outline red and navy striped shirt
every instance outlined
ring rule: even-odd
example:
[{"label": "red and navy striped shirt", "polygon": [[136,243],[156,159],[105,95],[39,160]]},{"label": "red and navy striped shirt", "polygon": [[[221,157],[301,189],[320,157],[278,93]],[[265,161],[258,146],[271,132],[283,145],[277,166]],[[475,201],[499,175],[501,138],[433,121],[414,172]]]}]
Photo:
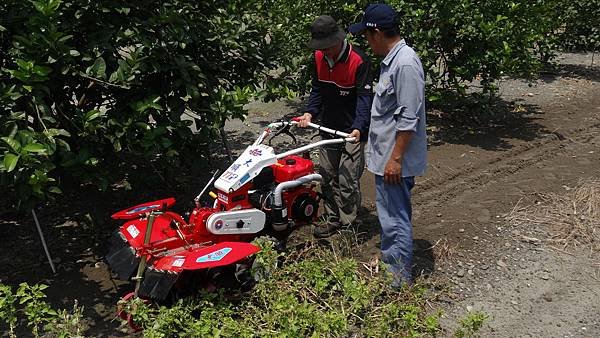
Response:
[{"label": "red and navy striped shirt", "polygon": [[306,111],[315,117],[320,116],[322,126],[350,133],[354,129],[358,129],[361,133],[361,140],[366,140],[370,119],[370,112],[372,97],[372,75],[371,64],[367,56],[360,50],[348,43],[339,60],[331,68],[323,52],[317,50],[314,54],[314,64],[315,68],[313,74],[312,87]]}]

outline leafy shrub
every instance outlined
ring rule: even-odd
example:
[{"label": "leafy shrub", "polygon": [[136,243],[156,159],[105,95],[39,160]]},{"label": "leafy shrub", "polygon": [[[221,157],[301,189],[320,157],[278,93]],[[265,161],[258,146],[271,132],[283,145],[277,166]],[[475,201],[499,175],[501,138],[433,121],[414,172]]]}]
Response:
[{"label": "leafy shrub", "polygon": [[[534,75],[540,65],[536,53],[549,53],[552,46],[549,35],[555,27],[548,18],[554,8],[555,0],[522,1],[504,2],[500,1],[484,2],[469,0],[442,1],[438,0],[419,1],[405,0],[392,0],[387,2],[402,13],[400,24],[401,34],[417,51],[421,57],[430,85],[430,99],[436,99],[433,89],[445,88],[464,93],[466,84],[480,78],[484,92],[495,92],[494,82],[504,75],[527,76]],[[360,19],[359,13],[372,1],[352,1],[337,0],[322,2],[300,0],[290,3],[286,1],[274,1],[273,11],[277,12],[281,25],[290,29],[281,32],[288,44],[279,55],[286,60],[290,73],[305,74],[310,62],[310,52],[299,55],[298,48],[304,48],[309,37],[308,27],[317,15],[328,14],[336,18],[343,28]],[[302,91],[308,83],[308,77],[299,77],[296,83]],[[363,38],[356,41],[364,46]]]},{"label": "leafy shrub", "polygon": [[[343,28],[360,19],[360,13],[370,1],[246,0],[217,1],[171,0],[161,2],[58,0],[6,1],[0,2],[0,184],[8,190],[17,206],[26,209],[38,201],[60,194],[66,182],[105,188],[115,180],[115,168],[125,163],[148,164],[166,171],[179,172],[183,164],[199,163],[198,159],[208,156],[206,148],[227,118],[244,118],[244,104],[254,98],[271,99],[306,91],[310,77],[311,52],[306,48],[309,24],[320,14],[331,14]],[[597,49],[599,29],[593,22],[598,16],[598,0],[569,2],[562,0],[513,1],[435,0],[390,0],[390,4],[402,12],[401,32],[421,55],[428,80],[430,101],[440,98],[439,91],[447,89],[464,94],[472,80],[480,80],[484,94],[495,94],[495,82],[503,76],[532,76],[540,66],[540,60],[549,61],[560,41],[570,48]],[[349,37],[364,46],[364,39]],[[191,123],[196,124],[197,134],[190,130]]]},{"label": "leafy shrub", "polygon": [[31,330],[32,335],[36,337],[40,337],[42,333],[50,334],[54,337],[81,337],[85,327],[81,321],[83,308],[79,307],[75,301],[72,313],[65,310],[57,311],[53,309],[45,300],[46,296],[43,291],[49,286],[42,284],[30,285],[26,283],[21,283],[15,293],[10,286],[0,284],[0,320],[4,322],[8,327],[8,335],[11,337],[16,337],[15,330],[17,326],[19,318],[25,319],[25,323]]},{"label": "leafy shrub", "polygon": [[460,320],[460,327],[455,331],[454,336],[462,338],[463,337],[474,337],[477,331],[479,331],[489,316],[482,312],[477,311],[475,312],[469,312],[464,318]]},{"label": "leafy shrub", "polygon": [[[438,321],[440,313],[427,313],[425,306],[425,288],[419,285],[397,291],[390,288],[391,277],[386,273],[371,274],[360,267],[356,260],[340,256],[338,252],[317,247],[309,247],[300,252],[288,254],[286,264],[271,272],[271,276],[259,282],[251,292],[237,295],[222,293],[203,293],[194,298],[180,300],[172,307],[157,307],[138,303],[134,311],[134,318],[144,329],[144,335],[148,337],[167,337],[178,331],[182,336],[201,337],[213,336],[250,337],[337,337],[352,336],[387,337],[435,335],[441,331]],[[265,261],[273,262],[273,255],[267,251]]]}]

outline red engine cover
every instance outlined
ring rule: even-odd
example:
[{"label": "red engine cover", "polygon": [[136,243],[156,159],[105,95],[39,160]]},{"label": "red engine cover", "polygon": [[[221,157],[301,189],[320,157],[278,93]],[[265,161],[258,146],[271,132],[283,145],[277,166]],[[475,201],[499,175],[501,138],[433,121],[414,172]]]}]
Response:
[{"label": "red engine cover", "polygon": [[293,180],[299,177],[304,176],[308,174],[314,173],[314,165],[312,160],[308,159],[298,156],[294,155],[290,155],[282,159],[279,159],[277,163],[272,166],[275,179],[276,182],[283,182]]}]

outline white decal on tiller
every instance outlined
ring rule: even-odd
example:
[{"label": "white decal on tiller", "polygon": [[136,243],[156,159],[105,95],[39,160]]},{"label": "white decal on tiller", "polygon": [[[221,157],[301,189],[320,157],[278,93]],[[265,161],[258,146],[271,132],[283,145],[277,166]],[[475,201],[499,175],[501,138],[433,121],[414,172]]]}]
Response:
[{"label": "white decal on tiller", "polygon": [[135,239],[140,233],[138,229],[134,226],[136,225],[131,224],[131,225],[127,227],[127,230],[130,235]]}]

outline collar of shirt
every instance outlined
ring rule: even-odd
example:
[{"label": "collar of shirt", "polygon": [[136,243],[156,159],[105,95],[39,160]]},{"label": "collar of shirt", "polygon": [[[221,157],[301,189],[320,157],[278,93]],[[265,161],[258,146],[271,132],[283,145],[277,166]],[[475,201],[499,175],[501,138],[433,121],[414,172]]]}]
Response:
[{"label": "collar of shirt", "polygon": [[345,56],[346,56],[350,53],[348,53],[349,45],[347,41],[347,40],[344,39],[342,48],[340,53],[336,59],[334,60],[331,59],[325,55],[324,56],[324,57],[328,64],[330,68],[334,68],[333,67],[335,64],[337,62]]},{"label": "collar of shirt", "polygon": [[401,40],[394,45],[394,46],[386,56],[382,62],[383,65],[388,66],[392,61],[401,48],[405,46],[406,44],[404,39],[401,39]]}]

